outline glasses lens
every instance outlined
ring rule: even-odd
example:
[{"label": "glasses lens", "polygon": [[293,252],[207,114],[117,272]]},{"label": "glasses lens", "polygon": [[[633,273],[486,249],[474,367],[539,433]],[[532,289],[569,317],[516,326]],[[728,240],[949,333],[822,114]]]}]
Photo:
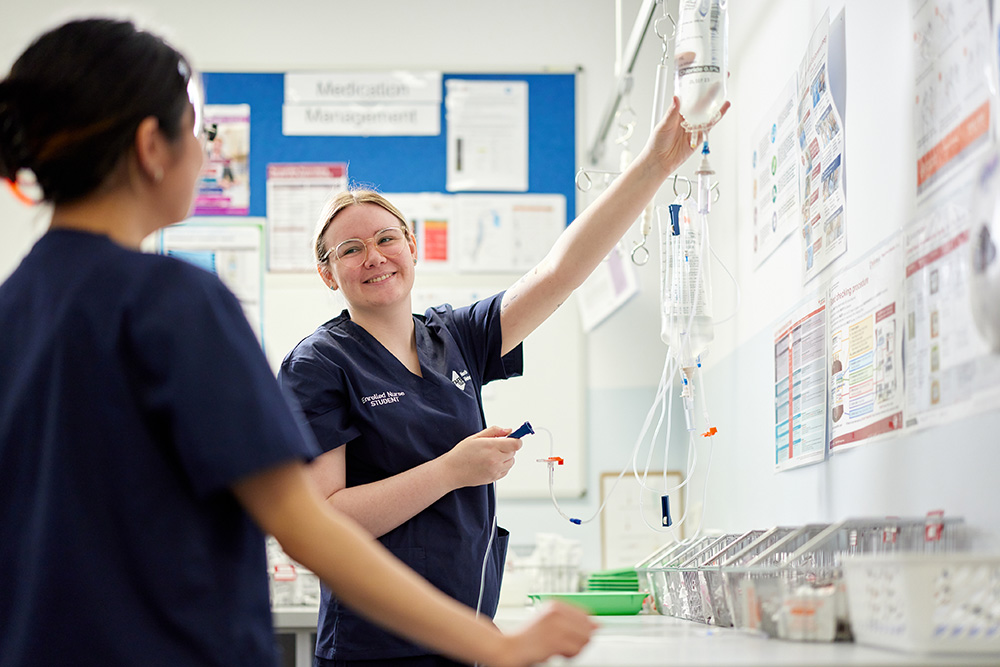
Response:
[{"label": "glasses lens", "polygon": [[395,256],[403,249],[404,243],[404,235],[401,229],[396,227],[383,230],[375,237],[378,250],[385,256]]},{"label": "glasses lens", "polygon": [[349,266],[355,267],[360,265],[364,262],[366,255],[366,248],[364,243],[357,239],[350,239],[343,242],[337,246],[335,253],[337,260]]},{"label": "glasses lens", "polygon": [[[369,240],[379,253],[386,257],[392,257],[398,255],[405,246],[405,235],[400,227],[392,227],[381,230]],[[348,239],[339,244],[335,250],[335,256],[337,260],[350,267],[357,267],[363,264],[368,256],[366,242],[359,239]]]}]

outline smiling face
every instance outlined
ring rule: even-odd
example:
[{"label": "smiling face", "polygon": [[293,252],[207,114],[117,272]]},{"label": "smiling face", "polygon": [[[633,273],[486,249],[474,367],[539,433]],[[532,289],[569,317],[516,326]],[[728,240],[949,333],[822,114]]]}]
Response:
[{"label": "smiling face", "polygon": [[352,312],[365,311],[403,304],[409,314],[410,293],[413,285],[416,248],[411,235],[407,234],[406,247],[397,255],[388,257],[377,251],[372,237],[384,228],[401,226],[402,222],[387,210],[376,204],[363,203],[348,206],[337,213],[323,235],[326,248],[332,249],[348,239],[363,239],[367,245],[367,256],[360,266],[352,267],[336,259],[333,252],[319,267],[320,274],[326,284],[332,288],[341,290]]}]

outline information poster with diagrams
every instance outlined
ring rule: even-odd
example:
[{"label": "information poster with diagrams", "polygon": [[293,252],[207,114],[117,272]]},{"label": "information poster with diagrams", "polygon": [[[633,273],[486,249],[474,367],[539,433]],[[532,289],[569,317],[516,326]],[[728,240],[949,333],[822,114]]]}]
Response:
[{"label": "information poster with diagrams", "polygon": [[447,194],[427,192],[429,193],[403,193],[385,194],[386,198],[396,207],[408,222],[416,240],[418,262],[421,266],[421,272],[428,271],[440,272],[456,270],[454,220],[455,197]]},{"label": "information poster with diagrams", "polygon": [[199,179],[193,215],[226,215],[245,216],[249,215],[250,199],[249,160],[250,144],[250,106],[246,104],[234,105],[204,105],[205,122],[216,126],[215,136],[206,140],[205,149],[206,157]]},{"label": "information poster with diagrams", "polygon": [[316,270],[315,258],[312,247],[315,226],[325,204],[331,196],[347,187],[347,163],[274,163],[267,165],[267,220],[268,270],[274,272],[312,272]]},{"label": "information poster with diagrams", "polygon": [[523,81],[484,81],[464,79],[448,79],[446,83],[447,163],[447,191],[466,191],[475,190],[524,192],[528,190],[528,84]]},{"label": "information poster with diagrams", "polygon": [[828,49],[829,29],[829,16],[827,12],[810,40],[807,53],[800,65],[798,77],[799,87],[797,138],[801,161],[802,243],[805,281],[810,281],[831,262],[845,252],[847,240],[844,222],[843,152],[844,144],[841,118],[830,90]]},{"label": "information poster with diagrams", "polygon": [[575,292],[579,307],[583,332],[590,332],[638,293],[639,289],[636,269],[631,260],[627,251],[620,246],[616,246]]},{"label": "information poster with diagrams", "polygon": [[921,196],[946,181],[970,159],[977,149],[988,142],[990,115],[988,79],[984,74],[991,58],[989,2],[954,2],[947,0],[927,0],[913,3],[913,16],[915,87],[913,122],[917,161],[917,195]]},{"label": "information poster with diagrams", "polygon": [[995,409],[1000,401],[1000,356],[991,354],[978,332],[970,308],[969,284],[971,271],[969,206],[973,199],[974,188],[969,178],[948,195],[926,205],[921,216],[904,231],[905,259],[906,333],[904,339],[906,387],[905,423],[907,428],[934,425],[961,418],[986,409]]},{"label": "information poster with diagrams", "polygon": [[827,318],[826,295],[812,297],[794,309],[775,331],[774,359],[775,367],[775,463],[777,471],[784,470],[824,460],[826,453],[826,416],[828,375],[826,365],[826,328]]},{"label": "information poster with diagrams", "polygon": [[455,197],[456,244],[457,266],[460,271],[473,272],[523,272],[532,268],[542,259],[565,228],[566,203],[563,195],[524,194],[512,195],[463,194]]},{"label": "information poster with diagrams", "polygon": [[796,146],[798,125],[797,108],[797,81],[794,75],[784,87],[777,101],[758,128],[755,137],[755,145],[751,159],[753,175],[753,223],[754,227],[753,248],[754,265],[759,266],[791,233],[800,228],[801,214],[799,175],[800,152]]},{"label": "information poster with diagrams", "polygon": [[159,253],[185,260],[217,275],[220,279],[239,300],[248,319],[259,338],[263,342],[262,315],[263,272],[263,231],[264,221],[258,218],[229,219],[209,218],[190,218],[184,222],[164,228],[158,233]]},{"label": "information poster with diagrams", "polygon": [[829,289],[830,437],[831,454],[903,428],[904,387],[902,338],[903,334],[902,237],[898,233],[852,267],[833,278]]}]

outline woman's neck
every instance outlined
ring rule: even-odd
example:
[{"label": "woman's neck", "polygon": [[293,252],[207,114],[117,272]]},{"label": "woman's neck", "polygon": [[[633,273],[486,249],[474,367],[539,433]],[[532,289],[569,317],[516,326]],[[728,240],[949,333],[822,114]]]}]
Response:
[{"label": "woman's neck", "polygon": [[415,358],[415,327],[409,299],[395,307],[383,307],[377,310],[362,310],[348,307],[352,321],[363,328],[395,356],[408,366],[406,359]]},{"label": "woman's neck", "polygon": [[153,230],[143,223],[144,217],[127,198],[109,195],[92,195],[80,201],[54,206],[50,229],[66,229],[82,231],[106,236],[116,243],[128,248],[139,249],[142,241]]}]

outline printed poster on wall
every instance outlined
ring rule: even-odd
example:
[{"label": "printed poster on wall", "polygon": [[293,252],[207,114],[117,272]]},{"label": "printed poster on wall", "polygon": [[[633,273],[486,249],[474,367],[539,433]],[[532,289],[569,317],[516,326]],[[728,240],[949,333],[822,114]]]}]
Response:
[{"label": "printed poster on wall", "polygon": [[162,254],[182,259],[216,275],[238,299],[248,320],[259,338],[263,342],[262,296],[263,292],[263,220],[258,218],[229,219],[207,218],[190,218],[185,221],[162,229],[158,234],[158,251]]},{"label": "printed poster on wall", "polygon": [[526,192],[528,188],[528,84],[524,81],[485,81],[449,78],[446,82],[447,164],[446,189],[450,191],[507,191]]},{"label": "printed poster on wall", "polygon": [[461,194],[455,196],[455,246],[457,267],[462,272],[511,272],[522,273],[532,268],[544,257],[565,228],[565,196],[557,194]]},{"label": "printed poster on wall", "polygon": [[785,470],[820,461],[826,457],[827,389],[828,377],[826,365],[826,328],[827,318],[826,295],[812,297],[795,308],[775,331],[774,357],[775,369],[775,464],[778,471]]},{"label": "printed poster on wall", "polygon": [[418,262],[422,271],[440,272],[456,270],[454,218],[455,197],[440,193],[426,192],[428,193],[403,193],[385,194],[386,198],[395,206],[409,223],[416,241]]},{"label": "printed poster on wall", "polygon": [[246,104],[234,105],[204,105],[205,122],[217,125],[215,137],[205,142],[205,162],[199,177],[193,215],[226,215],[245,216],[249,214],[250,196],[249,169],[250,135],[250,106]]},{"label": "printed poster on wall", "polygon": [[827,11],[814,33],[799,68],[798,141],[801,162],[802,242],[805,282],[809,281],[846,250],[847,239],[845,231],[844,212],[845,199],[843,181],[844,144],[842,130],[843,124],[829,87],[829,59],[828,55],[829,15]]},{"label": "printed poster on wall", "polygon": [[755,135],[756,141],[751,160],[753,176],[753,224],[754,228],[753,243],[754,266],[759,266],[791,233],[800,228],[801,214],[799,175],[800,153],[796,145],[798,121],[797,112],[796,78],[794,74],[783,89],[777,101],[759,126]]},{"label": "printed poster on wall", "polygon": [[274,163],[267,165],[267,216],[268,270],[275,272],[312,272],[316,270],[316,262],[312,246],[315,226],[325,204],[332,195],[347,188],[347,163]]},{"label": "printed poster on wall", "polygon": [[830,437],[830,453],[846,449],[903,428],[904,384],[902,344],[903,335],[902,236],[897,234],[878,247],[858,263],[833,278],[829,289]]},{"label": "printed poster on wall", "polygon": [[905,355],[906,395],[905,423],[907,428],[940,424],[996,407],[1000,402],[1000,355],[992,354],[978,332],[971,312],[969,290],[971,269],[969,204],[974,201],[974,188],[970,178],[938,201],[928,202],[919,218],[904,231],[906,316]]},{"label": "printed poster on wall", "polygon": [[917,161],[917,194],[921,197],[940,184],[947,182],[953,173],[969,164],[969,158],[988,142],[990,115],[988,79],[984,74],[991,58],[989,2],[952,2],[944,0],[913,2],[914,65],[915,87],[913,122]]},{"label": "printed poster on wall", "polygon": [[598,266],[575,292],[580,311],[581,325],[584,332],[590,332],[614,313],[638,293],[639,289],[636,268],[632,263],[627,252],[620,246],[616,246]]}]

